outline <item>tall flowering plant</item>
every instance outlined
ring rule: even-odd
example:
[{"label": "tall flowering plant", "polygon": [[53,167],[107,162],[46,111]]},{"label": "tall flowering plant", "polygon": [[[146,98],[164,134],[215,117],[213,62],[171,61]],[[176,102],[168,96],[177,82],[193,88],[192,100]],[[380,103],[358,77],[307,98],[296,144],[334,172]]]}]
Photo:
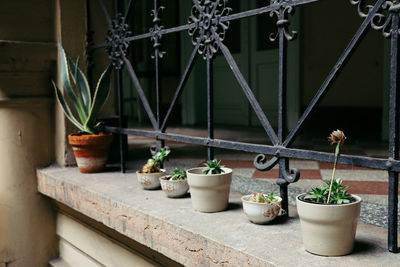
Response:
[{"label": "tall flowering plant", "polygon": [[333,131],[328,138],[328,141],[329,139],[331,145],[335,145],[336,143],[335,154],[334,166],[333,168],[332,175],[330,183],[329,191],[328,196],[326,203],[329,203],[332,191],[332,188],[335,180],[334,180],[337,162],[340,152],[340,145],[341,147],[346,139],[346,138],[345,134],[341,131],[339,130],[335,130],[337,131]]},{"label": "tall flowering plant", "polygon": [[346,138],[345,134],[341,130],[337,130],[332,132],[328,138],[331,145],[336,145],[335,150],[335,158],[334,163],[331,180],[325,182],[323,188],[312,188],[312,191],[308,192],[302,199],[317,203],[336,204],[344,204],[352,202],[354,200],[347,190],[346,190],[348,186],[342,184],[342,179],[339,178],[335,179],[335,175],[338,158],[340,154],[340,147],[343,145]]}]

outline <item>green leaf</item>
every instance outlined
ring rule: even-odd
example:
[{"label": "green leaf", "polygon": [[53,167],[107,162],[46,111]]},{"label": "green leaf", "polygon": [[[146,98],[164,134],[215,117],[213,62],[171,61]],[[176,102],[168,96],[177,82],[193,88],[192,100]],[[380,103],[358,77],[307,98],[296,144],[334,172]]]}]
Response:
[{"label": "green leaf", "polygon": [[89,85],[87,80],[82,71],[79,69],[78,65],[79,57],[77,60],[75,64],[75,66],[72,61],[69,57],[68,60],[69,66],[70,68],[72,73],[74,73],[73,79],[76,85],[77,93],[80,99],[79,99],[82,105],[84,112],[86,116],[85,120],[86,120],[90,111],[91,105],[91,94]]},{"label": "green leaf", "polygon": [[65,52],[60,43],[58,43],[58,49],[60,57],[61,62],[60,67],[60,74],[62,86],[64,90],[72,101],[77,111],[79,117],[82,123],[86,121],[86,117],[82,111],[82,105],[80,104],[78,99],[76,95],[71,86],[70,79],[70,71],[68,66],[67,59]]},{"label": "green leaf", "polygon": [[224,173],[224,170],[222,168],[225,166],[221,166],[219,161],[215,159],[214,160],[210,160],[206,163],[203,164],[207,167],[203,170],[203,173],[208,175],[215,174],[219,174]]},{"label": "green leaf", "polygon": [[56,95],[61,106],[66,116],[76,127],[82,131],[85,131],[84,126],[76,120],[71,111],[69,107],[65,101],[63,96],[61,93],[61,92],[54,82],[52,80],[52,83],[55,89]]},{"label": "green leaf", "polygon": [[97,84],[92,104],[87,121],[84,123],[85,128],[91,128],[94,124],[97,116],[103,106],[105,102],[108,97],[110,90],[110,77],[112,68],[110,64],[105,71],[102,74]]}]

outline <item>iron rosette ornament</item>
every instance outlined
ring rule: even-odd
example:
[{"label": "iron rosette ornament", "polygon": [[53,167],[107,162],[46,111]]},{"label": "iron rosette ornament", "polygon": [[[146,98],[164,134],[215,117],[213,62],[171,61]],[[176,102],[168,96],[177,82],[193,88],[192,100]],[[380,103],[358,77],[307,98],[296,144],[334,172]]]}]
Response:
[{"label": "iron rosette ornament", "polygon": [[222,42],[225,38],[225,33],[229,26],[229,21],[223,21],[222,17],[229,15],[232,9],[227,6],[227,0],[195,0],[191,11],[191,15],[188,19],[188,23],[193,25],[189,30],[189,34],[192,38],[193,45],[199,45],[198,53],[202,55],[204,59],[211,59],[218,50],[218,45],[216,37]]},{"label": "iron rosette ornament", "polygon": [[129,26],[125,23],[125,19],[121,14],[117,14],[116,18],[111,21],[111,26],[108,32],[106,39],[106,50],[108,54],[112,64],[115,69],[120,69],[124,63],[123,59],[126,56],[129,45],[127,38],[131,36],[131,31],[129,31]]}]

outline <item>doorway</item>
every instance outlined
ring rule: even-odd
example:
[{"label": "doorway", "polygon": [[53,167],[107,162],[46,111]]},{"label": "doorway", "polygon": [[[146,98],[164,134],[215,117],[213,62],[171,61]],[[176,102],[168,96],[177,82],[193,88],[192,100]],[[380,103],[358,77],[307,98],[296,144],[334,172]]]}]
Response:
[{"label": "doorway", "polygon": [[[278,42],[269,41],[269,34],[277,32],[276,17],[271,18],[268,13],[230,22],[224,43],[229,49],[239,68],[273,127],[277,126],[278,116],[277,110],[278,104]],[[214,60],[214,119],[216,124],[225,125],[250,126],[260,126],[259,122],[243,92],[221,52],[218,52]],[[183,124],[201,124],[206,117],[195,114],[204,114],[206,101],[199,98],[205,96],[205,74],[202,62],[193,69],[192,82],[188,82],[183,98],[183,114],[192,114],[192,116],[184,116]],[[288,43],[288,83],[287,110],[288,127],[293,127],[299,117],[300,107],[300,80],[299,67],[300,61],[299,40]],[[259,1],[231,0],[228,5],[232,8],[231,14],[264,6]],[[290,18],[292,28],[299,30],[299,9],[295,15]],[[191,1],[184,1],[181,11],[190,10]],[[181,12],[183,22],[187,20],[186,12]],[[197,96],[195,100],[188,100],[189,96]],[[203,93],[195,92],[202,89]],[[180,65],[184,68],[184,62]],[[198,62],[203,60],[199,58]]]}]

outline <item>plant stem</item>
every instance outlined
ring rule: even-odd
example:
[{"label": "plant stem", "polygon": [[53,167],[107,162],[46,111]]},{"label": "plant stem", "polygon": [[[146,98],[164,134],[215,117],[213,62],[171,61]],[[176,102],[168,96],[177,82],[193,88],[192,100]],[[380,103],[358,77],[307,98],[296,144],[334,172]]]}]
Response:
[{"label": "plant stem", "polygon": [[338,142],[336,146],[335,153],[335,157],[333,170],[331,179],[329,192],[328,195],[327,201],[326,203],[328,204],[330,200],[331,190],[332,192],[332,187],[335,175],[336,167],[338,158],[340,151],[340,142]]}]

